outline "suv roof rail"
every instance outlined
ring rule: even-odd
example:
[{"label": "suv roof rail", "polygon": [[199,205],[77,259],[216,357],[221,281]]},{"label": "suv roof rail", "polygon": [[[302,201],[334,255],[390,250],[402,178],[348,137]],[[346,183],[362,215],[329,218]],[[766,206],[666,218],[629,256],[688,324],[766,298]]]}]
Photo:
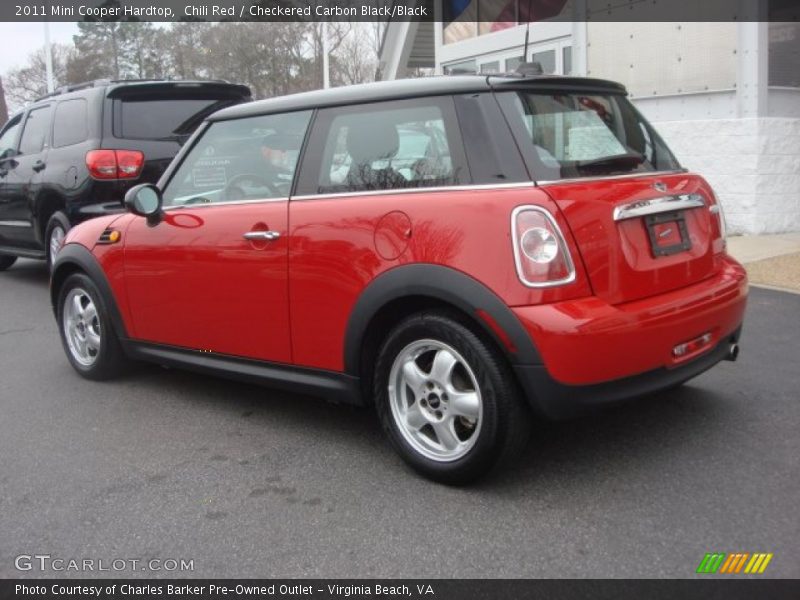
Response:
[{"label": "suv roof rail", "polygon": [[105,86],[112,84],[139,83],[154,82],[173,82],[177,83],[186,82],[209,83],[220,83],[227,84],[230,82],[223,79],[201,80],[187,80],[163,78],[147,78],[125,79],[113,79],[103,78],[90,81],[61,86],[51,93],[43,95],[34,101],[37,102],[45,99],[64,94],[89,88]]}]

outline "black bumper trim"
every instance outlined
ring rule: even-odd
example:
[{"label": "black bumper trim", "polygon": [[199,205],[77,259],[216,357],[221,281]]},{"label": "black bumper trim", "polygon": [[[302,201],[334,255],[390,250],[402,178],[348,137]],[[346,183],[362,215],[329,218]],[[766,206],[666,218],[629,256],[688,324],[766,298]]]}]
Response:
[{"label": "black bumper trim", "polygon": [[651,394],[680,384],[701,374],[726,358],[729,353],[731,344],[738,342],[741,331],[741,327],[722,339],[714,349],[679,367],[671,369],[661,368],[626,378],[584,386],[573,386],[560,383],[551,377],[544,366],[536,365],[515,365],[514,370],[530,404],[539,415],[556,420],[572,418],[611,404]]}]

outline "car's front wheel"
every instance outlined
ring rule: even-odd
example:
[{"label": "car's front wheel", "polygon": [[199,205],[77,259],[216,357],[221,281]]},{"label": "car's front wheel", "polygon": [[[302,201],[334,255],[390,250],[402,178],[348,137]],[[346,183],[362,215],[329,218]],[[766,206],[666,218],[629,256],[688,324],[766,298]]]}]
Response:
[{"label": "car's front wheel", "polygon": [[411,316],[395,327],[382,346],[376,365],[374,392],[377,412],[384,428],[398,452],[417,471],[430,478],[444,483],[461,484],[475,480],[494,467],[518,455],[526,443],[530,429],[530,416],[507,364],[496,348],[478,336],[455,316],[447,313],[431,312]]},{"label": "car's front wheel", "polygon": [[78,373],[87,379],[100,380],[112,378],[123,370],[127,361],[110,319],[107,305],[93,281],[83,273],[75,273],[67,278],[59,292],[58,311],[58,323],[63,345],[69,361]]}]

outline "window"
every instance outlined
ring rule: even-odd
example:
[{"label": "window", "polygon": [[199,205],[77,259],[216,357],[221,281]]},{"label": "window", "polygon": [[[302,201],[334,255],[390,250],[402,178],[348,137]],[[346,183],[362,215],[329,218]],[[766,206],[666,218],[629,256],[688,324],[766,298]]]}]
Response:
[{"label": "window", "polygon": [[[309,179],[302,187],[301,194],[320,194],[455,185],[467,179],[467,174],[458,166],[465,163],[451,98],[404,101],[321,111],[311,147],[322,147],[322,154],[309,159],[303,179]],[[452,149],[457,149],[455,157]]]},{"label": "window", "polygon": [[572,75],[572,46],[564,46],[562,49],[562,75]]},{"label": "window", "polygon": [[0,158],[4,158],[16,152],[16,144],[21,124],[21,116],[18,116],[10,121],[0,137]]},{"label": "window", "polygon": [[225,106],[232,104],[231,100],[221,100],[217,98],[190,98],[174,97],[154,98],[149,95],[144,99],[135,96],[116,100],[114,104],[114,134],[116,138],[157,140],[161,139],[186,139],[206,116]]},{"label": "window", "polygon": [[543,74],[554,74],[556,71],[556,55],[555,50],[546,50],[539,52],[534,52],[531,56],[531,62],[538,63],[541,65]]},{"label": "window", "polygon": [[468,60],[444,66],[444,74],[452,74],[477,73],[477,64],[475,60]]},{"label": "window", "polygon": [[30,111],[26,120],[20,144],[19,152],[23,155],[31,155],[40,153],[43,149],[47,140],[51,122],[52,106],[45,106]]},{"label": "window", "polygon": [[59,103],[55,111],[53,137],[53,147],[61,147],[73,145],[85,141],[88,137],[88,118],[87,103],[85,99],[75,99]]},{"label": "window", "polygon": [[213,123],[192,148],[168,184],[163,194],[165,206],[181,206],[287,197],[290,192],[300,150],[311,115],[310,111],[269,115]]},{"label": "window", "polygon": [[500,70],[499,61],[494,61],[490,62],[484,63],[480,65],[480,72],[483,74],[498,73]]},{"label": "window", "polygon": [[500,99],[523,151],[538,179],[554,179],[574,177],[611,175],[625,173],[678,169],[678,163],[652,128],[624,97],[611,94],[565,92],[556,94],[538,93],[501,94]]}]

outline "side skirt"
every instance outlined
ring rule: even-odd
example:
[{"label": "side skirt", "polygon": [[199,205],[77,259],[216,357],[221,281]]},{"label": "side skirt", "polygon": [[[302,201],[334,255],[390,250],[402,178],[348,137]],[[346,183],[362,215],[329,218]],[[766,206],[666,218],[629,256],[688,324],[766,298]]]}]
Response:
[{"label": "side skirt", "polygon": [[320,397],[331,402],[363,406],[359,378],[342,373],[247,359],[228,355],[216,354],[130,340],[122,340],[123,349],[130,358],[217,376],[292,392]]}]

